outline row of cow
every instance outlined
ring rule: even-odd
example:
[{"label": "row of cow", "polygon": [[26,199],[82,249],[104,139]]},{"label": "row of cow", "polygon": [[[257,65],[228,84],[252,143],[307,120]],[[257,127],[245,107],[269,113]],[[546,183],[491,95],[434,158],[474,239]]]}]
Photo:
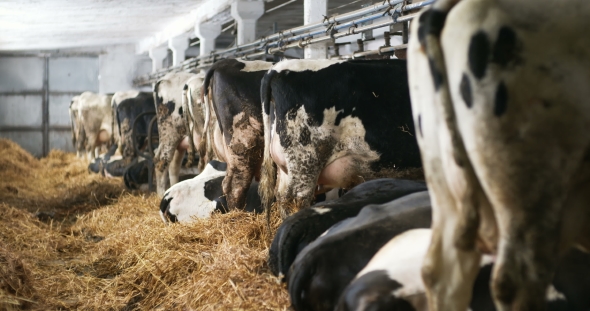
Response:
[{"label": "row of cow", "polygon": [[[580,1],[573,5],[552,0],[511,2],[507,0],[440,0],[422,12],[412,26],[407,63],[403,60],[288,60],[274,64],[258,61],[220,60],[204,75],[173,72],[156,83],[153,94],[160,140],[154,159],[158,192],[163,198],[161,208],[163,220],[178,220],[233,209],[260,211],[257,201],[267,210],[276,202],[288,227],[289,214],[305,216],[295,221],[299,229],[280,228],[272,247],[269,265],[287,277],[293,306],[298,310],[364,309],[375,301],[401,309],[462,310],[540,310],[557,305],[576,310],[588,310],[586,269],[590,261],[584,251],[590,250],[590,194],[590,108],[586,88],[590,66],[590,38],[577,32],[589,26],[590,3]],[[354,204],[345,221],[332,227],[339,218],[327,203],[310,209],[314,196],[339,187],[353,192],[380,177],[425,179],[430,193],[421,192],[380,205]],[[178,171],[184,151],[199,156],[199,167],[205,174],[179,184]],[[307,242],[284,246],[299,234]],[[315,216],[333,221],[321,226],[312,221]],[[565,20],[542,8],[558,8]],[[191,211],[198,199],[206,201],[202,208]],[[351,248],[353,263],[341,254]],[[91,139],[103,141],[100,132]],[[383,189],[397,189],[392,184]]]},{"label": "row of cow", "polygon": [[[280,226],[270,248],[269,265],[273,273],[287,283],[293,309],[299,311],[327,311],[428,310],[426,288],[421,276],[421,267],[433,233],[430,228],[432,220],[432,208],[431,197],[424,182],[394,179],[377,179],[357,186],[338,199],[318,204],[289,216]],[[543,296],[547,310],[589,310],[590,300],[587,291],[590,287],[590,255],[572,248],[558,263],[557,270]],[[477,274],[467,307],[472,311],[495,310],[489,285],[495,260],[491,255],[484,255],[478,265]]]}]

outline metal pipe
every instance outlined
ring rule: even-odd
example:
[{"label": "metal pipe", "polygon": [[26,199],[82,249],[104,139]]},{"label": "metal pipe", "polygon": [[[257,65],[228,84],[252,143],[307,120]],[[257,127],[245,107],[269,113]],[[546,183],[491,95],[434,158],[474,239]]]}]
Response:
[{"label": "metal pipe", "polygon": [[[303,32],[316,28],[333,24],[382,10],[391,6],[401,3],[404,0],[387,0],[387,2],[377,4],[341,15],[330,17],[323,21],[315,23],[297,27],[268,36],[250,43],[190,59],[184,61],[176,66],[162,69],[152,74],[135,80],[137,84],[141,84],[152,83],[169,72],[178,71],[187,71],[194,68],[199,69],[209,67],[215,59],[230,55],[236,57],[242,57],[247,59],[261,56],[265,54],[272,54],[283,51],[288,48],[301,47],[301,48],[310,44],[322,42],[390,25],[396,23],[408,21],[415,17],[418,14],[413,14],[400,16],[395,20],[391,20],[377,24],[372,24],[360,27],[352,27],[358,24],[382,17],[383,13],[374,14],[341,24],[334,26],[333,30],[339,30],[348,27],[349,30],[333,34],[312,38],[315,35],[325,33],[325,29],[317,30],[313,32],[297,35]],[[426,0],[397,8],[394,12],[399,13],[423,7],[431,4],[436,0]],[[268,42],[282,38],[281,42]],[[284,45],[285,40],[290,43]],[[296,42],[292,41],[300,40]]]},{"label": "metal pipe", "polygon": [[384,22],[377,24],[372,24],[361,27],[355,28],[350,28],[348,32],[337,33],[332,36],[324,36],[306,40],[301,42],[292,43],[280,48],[271,48],[267,51],[271,54],[275,53],[279,51],[283,51],[286,49],[296,47],[303,47],[312,44],[339,38],[358,33],[368,30],[379,28],[393,24],[410,20],[415,17],[417,13],[413,14],[398,17],[397,21],[392,20]]}]

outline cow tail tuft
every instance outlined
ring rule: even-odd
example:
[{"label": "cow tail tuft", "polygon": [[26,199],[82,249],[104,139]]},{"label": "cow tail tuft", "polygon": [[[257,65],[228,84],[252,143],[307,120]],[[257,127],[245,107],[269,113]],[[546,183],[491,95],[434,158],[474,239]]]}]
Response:
[{"label": "cow tail tuft", "polygon": [[193,106],[192,95],[192,89],[187,82],[183,88],[182,101],[183,119],[188,138],[189,138],[189,146],[187,158],[188,160],[185,166],[186,168],[193,166],[194,157],[196,153],[193,137],[193,132],[191,128],[191,124],[195,126],[194,120],[192,117]]}]

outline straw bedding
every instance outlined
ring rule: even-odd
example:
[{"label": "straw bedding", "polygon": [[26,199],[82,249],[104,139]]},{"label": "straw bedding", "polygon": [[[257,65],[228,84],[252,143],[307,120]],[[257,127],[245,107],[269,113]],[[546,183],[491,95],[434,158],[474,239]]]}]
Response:
[{"label": "straw bedding", "polygon": [[[264,216],[238,212],[215,214],[210,220],[201,220],[192,224],[165,226],[158,216],[159,199],[155,196],[124,191],[121,180],[106,179],[86,171],[86,163],[67,153],[52,151],[48,157],[38,160],[10,141],[0,139],[0,267],[0,310],[69,310],[73,309],[96,310],[286,310],[289,304],[287,292],[266,267],[269,237]],[[273,215],[272,231],[279,225],[279,215]]]}]

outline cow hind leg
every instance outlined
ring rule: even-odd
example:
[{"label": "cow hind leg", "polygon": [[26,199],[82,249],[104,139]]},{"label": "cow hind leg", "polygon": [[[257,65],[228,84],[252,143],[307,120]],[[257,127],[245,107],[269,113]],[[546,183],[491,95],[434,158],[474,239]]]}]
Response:
[{"label": "cow hind leg", "polygon": [[[493,274],[492,287],[497,310],[545,310],[545,293],[552,278],[559,252],[560,218],[562,202],[555,201],[545,202],[538,200],[529,204],[528,213],[524,212],[517,214],[511,212],[510,217],[504,217],[501,225],[499,246],[497,260]],[[516,210],[510,202],[505,202],[505,210]]]},{"label": "cow hind leg", "polygon": [[453,199],[447,191],[445,197],[441,197],[440,191],[431,193],[433,200],[433,236],[427,253],[424,260],[422,270],[422,277],[427,289],[430,310],[434,311],[455,310],[467,310],[471,297],[471,287],[479,270],[481,254],[473,249],[464,249],[457,247],[457,238],[463,233],[459,225],[462,215],[454,207]]},{"label": "cow hind leg", "polygon": [[254,174],[253,169],[252,169],[246,165],[242,166],[231,165],[228,169],[222,185],[223,189],[223,193],[227,196],[227,201],[229,209],[237,209],[244,210],[248,190],[252,181]]},{"label": "cow hind leg", "polygon": [[169,173],[170,185],[171,186],[179,182],[179,176],[183,158],[185,153],[185,149],[177,149],[174,153],[173,157],[168,170]]}]

